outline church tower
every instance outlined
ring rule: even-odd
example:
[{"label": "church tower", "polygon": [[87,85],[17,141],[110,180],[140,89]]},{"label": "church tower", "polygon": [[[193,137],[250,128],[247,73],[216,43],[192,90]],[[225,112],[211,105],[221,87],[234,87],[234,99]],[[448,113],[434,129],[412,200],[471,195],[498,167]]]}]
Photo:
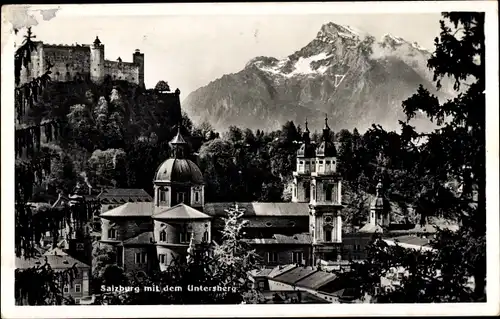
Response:
[{"label": "church tower", "polygon": [[311,172],[313,172],[315,168],[315,149],[314,144],[311,143],[309,127],[306,119],[305,128],[303,135],[303,142],[298,151],[297,152],[297,160],[296,169],[293,173],[294,180],[293,183],[292,202],[298,203],[299,202],[309,202],[311,191],[310,187],[311,183]]},{"label": "church tower", "polygon": [[90,77],[92,82],[100,84],[104,79],[104,64],[105,60],[104,53],[104,43],[103,45],[96,35],[96,39],[90,47],[91,54],[90,55]]},{"label": "church tower", "polygon": [[341,203],[341,178],[336,169],[336,160],[337,152],[334,144],[331,138],[332,133],[328,125],[328,118],[326,117],[322,136],[322,140],[316,151],[316,157],[314,161],[314,168],[311,173],[310,221],[310,233],[312,237],[313,249],[313,261],[315,265],[320,260],[331,261],[338,260],[341,255],[342,232]]},{"label": "church tower", "polygon": [[370,209],[369,223],[373,226],[379,226],[384,228],[389,226],[390,222],[390,205],[389,201],[385,197],[383,191],[383,186],[380,179],[376,187],[376,195],[371,204]]}]

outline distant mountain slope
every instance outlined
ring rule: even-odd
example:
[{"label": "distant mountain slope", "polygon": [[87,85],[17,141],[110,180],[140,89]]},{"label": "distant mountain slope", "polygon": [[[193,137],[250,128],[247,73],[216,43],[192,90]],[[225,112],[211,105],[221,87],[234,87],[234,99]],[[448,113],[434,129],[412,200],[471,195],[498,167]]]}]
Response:
[{"label": "distant mountain slope", "polygon": [[[289,119],[301,125],[307,117],[313,129],[319,129],[323,123],[324,113],[328,114],[332,126],[336,129],[356,127],[363,130],[373,123],[378,123],[390,129],[395,129],[399,126],[397,120],[404,118],[400,103],[415,92],[420,83],[435,93],[431,70],[427,70],[427,60],[430,56],[430,52],[412,43],[391,35],[386,35],[378,42],[370,35],[346,26],[329,23],[322,26],[315,39],[301,49],[281,60],[271,57],[257,57],[249,61],[243,70],[237,73],[226,75],[189,94],[183,103],[183,107],[195,123],[207,120],[219,130],[225,130],[230,124],[255,129],[277,129]],[[438,95],[446,98],[449,84],[445,82],[444,89]],[[430,123],[423,119],[419,125],[424,129],[428,128]]]}]

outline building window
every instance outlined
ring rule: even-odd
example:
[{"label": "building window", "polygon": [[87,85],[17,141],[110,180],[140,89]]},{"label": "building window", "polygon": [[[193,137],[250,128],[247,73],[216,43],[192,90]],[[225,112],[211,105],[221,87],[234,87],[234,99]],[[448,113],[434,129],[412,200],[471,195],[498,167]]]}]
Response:
[{"label": "building window", "polygon": [[195,202],[199,202],[199,193],[197,190],[195,193]]},{"label": "building window", "polygon": [[207,230],[204,232],[203,238],[203,242],[208,242],[209,240],[209,234]]},{"label": "building window", "polygon": [[135,263],[138,264],[143,264],[147,262],[147,254],[144,252],[139,252],[135,254]]},{"label": "building window", "polygon": [[325,194],[326,201],[332,201],[333,185],[329,184],[327,185],[326,186],[326,196]]},{"label": "building window", "polygon": [[305,162],[307,166],[308,165],[311,163],[308,161]]},{"label": "building window", "polygon": [[180,243],[187,243],[189,241],[189,237],[187,232],[185,231],[183,231],[179,233],[179,239]]},{"label": "building window", "polygon": [[111,239],[116,239],[116,230],[114,229],[109,229],[108,232],[108,238]]},{"label": "building window", "polygon": [[265,283],[262,281],[260,281],[258,285],[260,289],[264,289],[265,287]]},{"label": "building window", "polygon": [[185,194],[184,192],[180,192],[178,193],[177,194],[177,202],[179,203],[183,203],[185,199],[184,200]]},{"label": "building window", "polygon": [[304,182],[303,184],[305,196],[305,199],[308,200],[310,199],[311,186],[309,182]]},{"label": "building window", "polygon": [[81,291],[81,284],[75,284],[75,291],[76,293],[80,293]]},{"label": "building window", "polygon": [[328,159],[325,163],[327,164],[325,165],[329,165],[330,163],[330,161]]},{"label": "building window", "polygon": [[160,202],[165,202],[166,200],[166,191],[161,190],[159,191],[160,195]]},{"label": "building window", "polygon": [[270,263],[274,263],[278,262],[278,256],[277,252],[267,252],[267,261]]},{"label": "building window", "polygon": [[303,257],[303,252],[292,252],[292,263],[302,263]]},{"label": "building window", "polygon": [[322,165],[323,163],[322,159],[321,161],[320,159],[319,164]]},{"label": "building window", "polygon": [[324,238],[325,242],[331,242],[332,240],[332,232],[333,228],[331,226],[327,226],[325,227],[324,228]]},{"label": "building window", "polygon": [[166,255],[164,254],[160,254],[159,257],[160,264],[166,264]]},{"label": "building window", "polygon": [[66,284],[63,288],[63,292],[65,293],[69,293],[69,286],[67,285]]},{"label": "building window", "polygon": [[165,230],[164,230],[160,232],[160,237],[159,235],[160,242],[166,242],[166,236],[167,238],[166,234],[167,235]]},{"label": "building window", "polygon": [[298,162],[302,165],[304,162],[302,161]]}]

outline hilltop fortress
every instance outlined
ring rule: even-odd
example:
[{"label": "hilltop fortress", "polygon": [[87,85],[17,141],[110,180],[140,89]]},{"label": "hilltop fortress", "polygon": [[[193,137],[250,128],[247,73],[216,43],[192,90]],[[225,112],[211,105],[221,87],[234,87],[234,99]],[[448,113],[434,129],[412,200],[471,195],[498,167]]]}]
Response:
[{"label": "hilltop fortress", "polygon": [[115,61],[105,60],[105,46],[101,42],[97,36],[92,45],[85,44],[63,45],[44,44],[42,41],[35,42],[38,50],[32,52],[31,68],[23,69],[21,75],[21,83],[24,83],[45,73],[48,61],[53,64],[51,78],[54,81],[66,82],[81,79],[89,79],[96,83],[101,83],[108,74],[114,80],[124,80],[144,87],[144,54],[137,49],[133,54],[132,62],[123,62],[120,57]]}]

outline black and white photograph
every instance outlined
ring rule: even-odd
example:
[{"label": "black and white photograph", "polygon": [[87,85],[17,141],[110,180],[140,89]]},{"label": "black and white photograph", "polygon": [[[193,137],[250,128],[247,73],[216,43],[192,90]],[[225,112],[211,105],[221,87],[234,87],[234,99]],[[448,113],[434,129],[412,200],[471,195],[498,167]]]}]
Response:
[{"label": "black and white photograph", "polygon": [[[198,316],[226,316],[286,314],[292,315],[383,314],[499,314],[498,101],[498,4],[490,1],[414,2],[299,3],[2,5],[2,317],[143,316],[153,316],[151,306],[186,306],[167,315],[183,316],[198,308]],[[124,310],[100,305],[139,306]]]}]

